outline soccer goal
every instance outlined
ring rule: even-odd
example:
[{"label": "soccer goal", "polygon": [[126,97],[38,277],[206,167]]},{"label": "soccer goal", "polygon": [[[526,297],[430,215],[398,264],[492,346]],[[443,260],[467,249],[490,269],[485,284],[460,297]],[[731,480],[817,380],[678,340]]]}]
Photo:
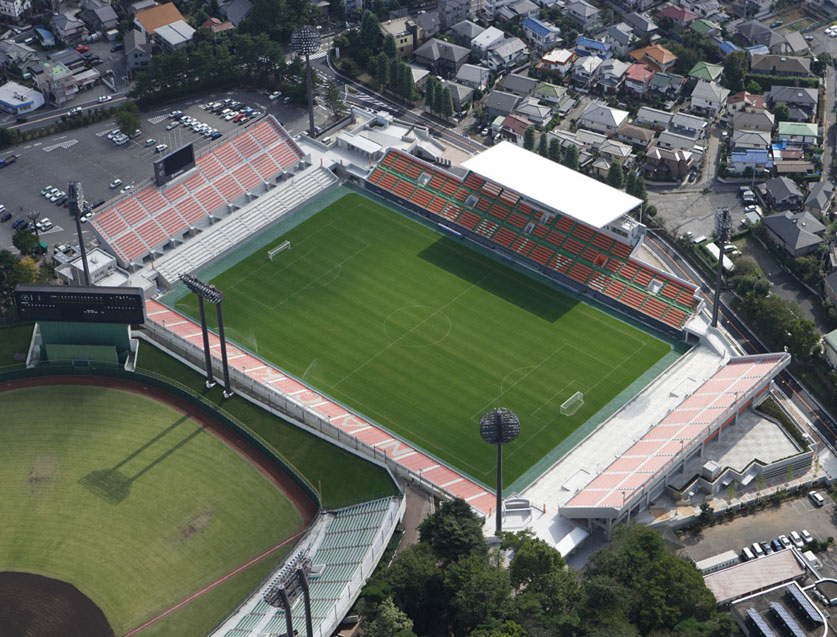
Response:
[{"label": "soccer goal", "polygon": [[560,410],[561,415],[568,416],[573,415],[584,403],[582,391],[578,391],[561,405]]},{"label": "soccer goal", "polygon": [[278,246],[268,251],[268,257],[271,262],[274,256],[278,254],[287,249],[287,250],[291,249],[291,242],[286,240]]}]

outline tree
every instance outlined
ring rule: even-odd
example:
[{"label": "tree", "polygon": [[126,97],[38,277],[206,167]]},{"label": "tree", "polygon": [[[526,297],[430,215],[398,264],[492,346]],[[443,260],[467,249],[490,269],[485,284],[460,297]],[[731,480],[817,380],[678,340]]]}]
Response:
[{"label": "tree", "polygon": [[127,135],[132,135],[134,131],[140,128],[140,123],[139,110],[135,102],[125,101],[117,108],[116,115],[116,121],[121,132]]},{"label": "tree", "polygon": [[24,255],[40,255],[40,244],[38,239],[26,226],[24,228],[17,230],[13,236],[12,244]]},{"label": "tree", "polygon": [[466,635],[488,620],[499,618],[511,593],[508,571],[493,560],[487,560],[485,556],[474,553],[461,558],[449,565],[445,570],[445,582],[447,590],[451,593],[450,603],[452,624],[455,634]]},{"label": "tree", "polygon": [[362,47],[369,49],[374,52],[378,50],[381,44],[382,39],[382,35],[379,22],[377,17],[371,10],[365,10],[361,18],[360,35],[360,43]]},{"label": "tree", "polygon": [[537,153],[544,157],[548,157],[548,142],[546,133],[542,133],[539,140]]},{"label": "tree", "polygon": [[449,118],[453,115],[454,109],[450,88],[447,84],[442,90],[440,108],[440,113],[444,118]]},{"label": "tree", "polygon": [[774,109],[774,114],[777,122],[784,122],[790,120],[791,114],[788,105],[784,103],[779,103]]},{"label": "tree", "polygon": [[405,613],[396,607],[391,598],[387,598],[378,606],[377,615],[373,621],[364,627],[363,634],[368,637],[392,637],[398,635],[405,637],[408,635],[415,635],[412,631],[413,627],[413,622]]},{"label": "tree", "polygon": [[482,526],[476,515],[467,503],[462,498],[443,502],[439,511],[425,518],[419,526],[420,540],[429,544],[438,558],[444,562],[451,562],[470,553],[485,553],[487,548],[482,531]]},{"label": "tree", "polygon": [[394,58],[398,55],[396,43],[393,35],[388,33],[384,40],[383,51],[389,58]]},{"label": "tree", "polygon": [[523,145],[525,149],[530,151],[534,150],[535,146],[535,128],[532,126],[528,126],[526,130],[524,136],[524,143]]},{"label": "tree", "polygon": [[18,134],[16,130],[2,127],[0,127],[0,148],[11,145],[17,143],[18,139]]},{"label": "tree", "polygon": [[399,552],[387,570],[385,578],[391,587],[396,605],[407,613],[415,623],[415,629],[421,634],[426,634],[429,627],[434,624],[434,619],[446,608],[448,595],[444,587],[442,571],[439,569],[436,556],[428,543],[420,542]]},{"label": "tree", "polygon": [[434,106],[435,92],[436,85],[438,81],[434,75],[430,75],[424,87],[425,93],[425,105],[426,109],[432,111]]},{"label": "tree", "polygon": [[567,167],[573,170],[578,170],[579,165],[578,158],[578,148],[573,144],[567,144],[564,150],[563,164]]},{"label": "tree", "polygon": [[723,65],[726,84],[729,89],[735,91],[741,90],[744,86],[744,79],[745,75],[748,71],[748,62],[746,53],[743,51],[733,51],[724,58]]},{"label": "tree", "polygon": [[635,184],[633,196],[643,200],[644,202],[647,201],[647,193],[644,176],[638,175],[635,181]]},{"label": "tree", "polygon": [[381,86],[383,88],[390,82],[390,59],[383,51],[376,56],[376,78]]},{"label": "tree", "polygon": [[812,351],[819,341],[819,335],[813,322],[805,319],[796,319],[789,324],[788,329],[789,337],[787,343],[788,352],[796,359],[802,362],[806,362],[811,359]]},{"label": "tree", "polygon": [[700,506],[700,513],[698,517],[699,522],[704,525],[708,524],[712,521],[714,512],[713,507],[709,503],[705,502]]},{"label": "tree", "polygon": [[561,153],[560,144],[559,140],[555,137],[551,137],[549,144],[548,155],[549,159],[555,162],[560,162],[560,157]]},{"label": "tree", "polygon": [[614,188],[620,189],[622,187],[624,180],[624,171],[621,162],[617,161],[612,162],[608,171],[607,178],[607,184]]},{"label": "tree", "polygon": [[753,80],[749,80],[747,83],[746,90],[751,93],[758,94],[762,93],[762,87],[757,81]]},{"label": "tree", "polygon": [[432,101],[432,106],[431,108],[433,112],[438,113],[441,111],[442,95],[442,86],[440,82],[436,81],[434,84],[433,96]]},{"label": "tree", "polygon": [[329,80],[326,84],[325,88],[324,99],[325,103],[331,110],[336,117],[345,111],[345,105],[342,99],[339,89],[333,81]]},{"label": "tree", "polygon": [[416,91],[411,68],[407,64],[400,60],[398,61],[399,73],[398,93],[403,97],[410,100],[414,99],[416,95]]}]

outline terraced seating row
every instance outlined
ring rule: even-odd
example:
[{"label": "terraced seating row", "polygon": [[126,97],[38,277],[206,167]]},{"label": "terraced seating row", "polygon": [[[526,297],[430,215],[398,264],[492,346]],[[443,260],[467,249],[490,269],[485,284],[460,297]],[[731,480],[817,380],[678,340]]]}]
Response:
[{"label": "terraced seating row", "polygon": [[224,210],[224,206],[263,182],[269,181],[299,161],[302,156],[301,150],[273,118],[268,117],[205,153],[196,159],[197,171],[179,184],[160,190],[149,184],[110,208],[106,208],[92,218],[92,225],[101,236],[126,263],[140,260],[153,250],[159,250],[166,244],[180,238],[201,221],[214,214]]},{"label": "terraced seating row", "polygon": [[633,247],[567,216],[538,209],[524,202],[520,196],[471,173],[461,180],[409,155],[396,151],[389,151],[367,180],[382,189],[533,261],[542,267],[549,268],[670,326],[681,329],[699,306],[695,287],[631,258]]}]

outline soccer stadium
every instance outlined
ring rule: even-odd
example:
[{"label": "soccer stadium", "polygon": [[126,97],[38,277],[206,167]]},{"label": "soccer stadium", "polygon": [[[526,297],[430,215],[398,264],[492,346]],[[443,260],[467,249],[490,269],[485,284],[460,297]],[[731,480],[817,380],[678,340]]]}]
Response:
[{"label": "soccer stadium", "polygon": [[[305,137],[294,139],[270,115],[252,123],[230,139],[205,148],[185,170],[110,201],[91,221],[99,246],[117,260],[127,284],[143,296],[143,320],[129,329],[134,347],[118,361],[130,370],[149,348],[159,348],[211,382],[223,382],[230,401],[247,401],[439,498],[461,497],[484,518],[488,534],[500,520],[507,530],[529,529],[568,555],[595,531],[606,533],[624,519],[661,519],[660,506],[686,498],[718,448],[736,438],[739,423],[769,394],[772,380],[790,361],[786,353],[744,356],[707,319],[700,289],[672,273],[644,245],[647,229],[632,216],[642,201],[505,141],[453,166],[426,130],[353,108],[354,124],[330,146]],[[303,624],[309,634],[331,635],[373,570],[404,511],[404,496],[384,497],[343,508],[324,506],[315,492],[308,496],[318,507],[280,565],[261,581],[245,602],[225,610],[213,633],[224,637],[277,636]],[[505,503],[496,508],[496,449],[480,439],[480,417],[495,406],[511,409],[520,419],[520,436],[503,446]],[[58,343],[55,328],[36,325],[28,360],[45,366],[80,339]],[[753,480],[727,470],[701,479],[700,488],[717,490],[724,480]],[[792,460],[762,468],[765,474],[811,463],[811,455],[802,449]]]}]

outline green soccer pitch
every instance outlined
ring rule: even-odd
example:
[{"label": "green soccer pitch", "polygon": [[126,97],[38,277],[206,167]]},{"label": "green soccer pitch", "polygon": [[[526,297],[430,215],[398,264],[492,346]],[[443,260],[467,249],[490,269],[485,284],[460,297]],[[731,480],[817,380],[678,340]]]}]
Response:
[{"label": "green soccer pitch", "polygon": [[[504,483],[510,484],[673,349],[669,343],[536,280],[361,195],[350,193],[211,280],[226,296],[223,306],[227,336],[485,484],[493,484],[497,450],[479,439],[479,415],[497,405],[515,410],[521,421],[521,436],[504,450]],[[577,391],[584,392],[584,404],[573,416],[561,416],[560,405]],[[180,298],[175,307],[196,317],[197,301],[190,295]],[[268,260],[267,249],[291,240],[291,248]]]},{"label": "green soccer pitch", "polygon": [[[0,571],[32,572],[72,583],[102,609],[116,635],[125,633],[302,529],[302,516],[279,488],[234,450],[190,418],[159,401],[131,392],[106,387],[53,385],[0,392],[0,496],[4,522],[0,526]],[[236,578],[238,584],[203,622],[209,630],[252,589],[255,583]],[[275,563],[282,554],[281,549],[266,560]],[[169,634],[199,634],[193,624],[187,632]]]}]

